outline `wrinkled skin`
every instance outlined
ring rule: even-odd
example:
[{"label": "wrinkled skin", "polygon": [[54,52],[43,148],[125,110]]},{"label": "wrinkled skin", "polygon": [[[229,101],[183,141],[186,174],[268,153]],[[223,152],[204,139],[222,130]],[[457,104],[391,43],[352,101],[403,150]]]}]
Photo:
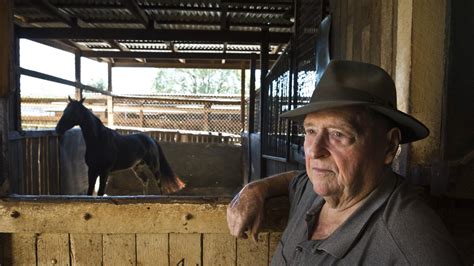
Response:
[{"label": "wrinkled skin", "polygon": [[264,216],[264,206],[266,198],[280,196],[288,194],[288,186],[293,177],[300,173],[297,171],[288,171],[247,184],[234,198],[228,206],[227,211],[227,219],[230,232],[233,236],[246,239],[251,235],[254,241],[257,241],[260,229]]},{"label": "wrinkled skin", "polygon": [[263,191],[258,187],[259,183],[251,183],[244,187],[233,199],[229,205],[227,211],[227,217],[228,225],[231,235],[241,238],[248,239],[247,230],[255,242],[257,240],[264,214],[264,207],[265,197]]}]

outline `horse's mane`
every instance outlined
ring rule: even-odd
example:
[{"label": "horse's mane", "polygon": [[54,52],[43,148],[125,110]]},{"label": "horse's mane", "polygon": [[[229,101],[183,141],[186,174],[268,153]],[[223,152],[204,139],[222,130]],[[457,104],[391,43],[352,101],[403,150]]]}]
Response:
[{"label": "horse's mane", "polygon": [[100,136],[103,134],[100,134],[108,129],[96,115],[88,108],[81,103],[81,108],[83,108],[85,112],[86,115],[90,117],[92,122],[93,122],[94,127],[92,130],[98,135],[96,136]]}]

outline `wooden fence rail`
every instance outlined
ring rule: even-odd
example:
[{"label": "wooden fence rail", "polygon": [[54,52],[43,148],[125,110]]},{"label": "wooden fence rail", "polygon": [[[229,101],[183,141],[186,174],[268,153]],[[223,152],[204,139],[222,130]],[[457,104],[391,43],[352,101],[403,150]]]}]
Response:
[{"label": "wooden fence rail", "polygon": [[[116,96],[94,96],[86,98],[85,104],[99,117],[104,124],[108,126],[172,129],[219,132],[238,134],[245,126],[245,121],[241,117],[242,101],[238,98],[188,97]],[[23,96],[21,100],[22,114],[22,126],[26,129],[36,129],[53,128],[61,116],[67,102],[67,98],[48,97],[36,98]]]}]

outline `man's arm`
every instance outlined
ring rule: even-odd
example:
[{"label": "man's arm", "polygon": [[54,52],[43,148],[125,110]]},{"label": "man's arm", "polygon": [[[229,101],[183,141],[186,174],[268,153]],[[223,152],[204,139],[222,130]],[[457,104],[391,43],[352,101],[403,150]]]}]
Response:
[{"label": "man's arm", "polygon": [[291,181],[298,173],[298,171],[289,171],[249,183],[233,198],[227,209],[227,219],[228,225],[231,235],[246,239],[248,237],[245,231],[249,231],[255,241],[257,240],[258,233],[263,219],[265,200],[272,197],[288,195],[288,188]]}]

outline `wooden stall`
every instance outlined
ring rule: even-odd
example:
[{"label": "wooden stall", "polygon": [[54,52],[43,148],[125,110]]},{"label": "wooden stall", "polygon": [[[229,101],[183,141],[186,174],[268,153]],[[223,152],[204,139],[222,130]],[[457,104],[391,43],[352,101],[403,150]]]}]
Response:
[{"label": "wooden stall", "polygon": [[[226,265],[268,265],[286,221],[286,213],[283,207],[285,199],[277,199],[270,203],[268,210],[272,210],[272,222],[265,225],[265,231],[259,234],[258,242],[237,239],[229,235],[225,218],[226,207],[229,199],[203,198],[198,199],[137,197],[129,198],[98,198],[93,201],[84,197],[50,197],[36,198],[21,197],[1,200],[0,209],[1,252],[0,264],[5,265]],[[281,211],[276,213],[275,207]]]}]

